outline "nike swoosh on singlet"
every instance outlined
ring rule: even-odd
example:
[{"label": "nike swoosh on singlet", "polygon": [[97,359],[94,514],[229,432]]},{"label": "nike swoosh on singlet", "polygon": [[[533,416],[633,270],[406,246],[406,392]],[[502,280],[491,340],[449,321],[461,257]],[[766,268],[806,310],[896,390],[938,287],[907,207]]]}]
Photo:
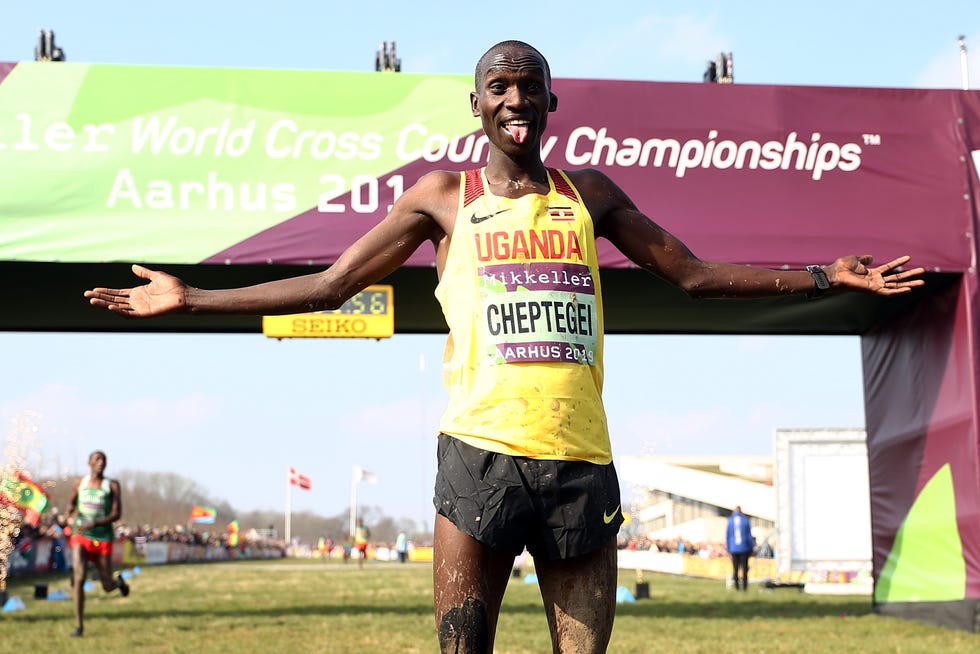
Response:
[{"label": "nike swoosh on singlet", "polygon": [[470,222],[474,224],[480,223],[486,220],[499,214],[509,210],[510,208],[508,207],[483,216],[476,216],[475,213],[471,215]]},{"label": "nike swoosh on singlet", "polygon": [[617,506],[611,514],[603,513],[603,520],[604,524],[610,524],[620,510],[620,506]]}]

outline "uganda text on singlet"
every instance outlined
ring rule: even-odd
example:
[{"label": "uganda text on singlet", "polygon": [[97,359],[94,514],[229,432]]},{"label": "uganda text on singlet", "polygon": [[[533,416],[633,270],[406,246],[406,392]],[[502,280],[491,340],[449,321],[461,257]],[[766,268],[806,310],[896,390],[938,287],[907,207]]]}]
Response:
[{"label": "uganda text on singlet", "polygon": [[603,318],[593,222],[580,196],[563,172],[549,168],[549,194],[531,194],[513,200],[491,194],[483,169],[462,173],[459,206],[446,263],[436,292],[450,329],[444,360],[444,381],[450,398],[439,430],[482,449],[513,455],[547,459],[583,460],[603,464],[612,461],[607,425],[601,399]]}]

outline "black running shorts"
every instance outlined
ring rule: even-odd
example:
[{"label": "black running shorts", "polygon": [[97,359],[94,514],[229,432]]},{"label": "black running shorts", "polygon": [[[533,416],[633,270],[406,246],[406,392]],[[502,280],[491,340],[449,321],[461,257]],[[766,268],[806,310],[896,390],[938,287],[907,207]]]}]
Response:
[{"label": "black running shorts", "polygon": [[526,547],[533,557],[543,560],[567,559],[597,550],[615,538],[623,519],[618,479],[613,464],[599,465],[583,461],[545,460],[517,457],[478,449],[448,435],[440,434],[438,441],[438,469],[435,486],[434,504],[437,512],[450,520],[458,529],[491,548],[517,556]]}]

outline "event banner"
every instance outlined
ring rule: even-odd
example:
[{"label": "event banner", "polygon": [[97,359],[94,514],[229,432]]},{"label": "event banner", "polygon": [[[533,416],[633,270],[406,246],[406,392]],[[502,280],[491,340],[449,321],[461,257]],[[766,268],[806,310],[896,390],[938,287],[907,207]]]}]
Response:
[{"label": "event banner", "polygon": [[[428,171],[478,169],[487,159],[488,141],[470,107],[471,76],[111,65],[31,62],[0,66],[0,261],[286,264],[327,264],[384,216],[400,195]],[[980,101],[976,92],[643,82],[555,79],[554,88],[560,100],[541,147],[546,165],[559,168],[596,168],[611,176],[647,215],[684,240],[698,256],[772,266],[827,263],[840,254],[868,251],[883,259],[909,252],[930,270],[964,270],[972,263],[975,173],[970,134],[980,134]],[[601,262],[609,267],[630,265],[621,255],[604,246]],[[431,266],[432,248],[419,249],[408,264]]]}]

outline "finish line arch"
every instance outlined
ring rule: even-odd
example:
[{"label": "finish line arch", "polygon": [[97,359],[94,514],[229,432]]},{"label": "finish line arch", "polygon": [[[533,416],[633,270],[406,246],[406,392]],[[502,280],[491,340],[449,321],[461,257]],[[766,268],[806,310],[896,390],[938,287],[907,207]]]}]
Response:
[{"label": "finish line arch", "polygon": [[[906,253],[929,271],[926,288],[894,300],[842,294],[811,302],[796,298],[742,301],[695,301],[631,266],[614,249],[601,249],[608,331],[615,333],[854,334],[861,335],[870,468],[876,610],[974,631],[980,623],[980,399],[977,256],[978,179],[974,155],[980,148],[980,94],[969,91],[685,84],[555,79],[562,108],[552,117],[544,146],[548,166],[603,168],[648,213],[704,258],[793,270],[866,251],[883,261]],[[398,194],[429,170],[476,168],[485,152],[468,106],[469,76],[385,75],[329,72],[26,63],[0,65],[0,155],[7,164],[0,178],[0,284],[6,300],[0,330],[261,332],[258,317],[171,317],[137,324],[89,309],[80,292],[94,285],[131,285],[130,261],[172,270],[196,286],[215,287],[255,282],[329,265],[353,240],[378,221]],[[445,329],[432,293],[435,283],[431,252],[421,251],[389,279],[397,297],[396,332],[439,332]]]}]

